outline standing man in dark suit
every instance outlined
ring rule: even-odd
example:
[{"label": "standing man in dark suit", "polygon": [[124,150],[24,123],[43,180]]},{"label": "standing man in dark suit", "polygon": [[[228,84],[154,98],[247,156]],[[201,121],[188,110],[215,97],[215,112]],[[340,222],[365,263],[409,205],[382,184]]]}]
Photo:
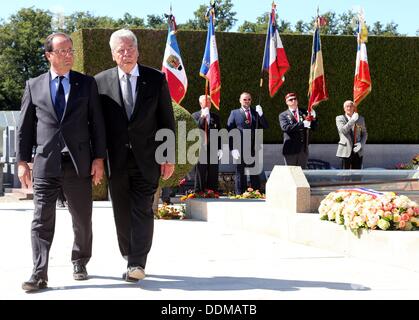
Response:
[{"label": "standing man in dark suit", "polygon": [[[217,141],[211,141],[210,129],[220,130],[220,118],[216,113],[210,112],[211,106],[210,96],[202,95],[199,98],[199,102],[201,110],[194,113],[192,115],[198,125],[198,128],[202,130],[203,133],[199,160],[196,166],[195,175],[195,192],[208,190],[218,191],[218,162],[222,157],[223,153],[221,147],[221,138],[217,137]],[[217,157],[211,155],[214,150],[217,150]],[[217,145],[215,148],[213,144]]]},{"label": "standing man in dark suit", "polygon": [[123,276],[126,281],[135,282],[144,278],[147,256],[151,248],[154,228],[154,216],[152,208],[153,198],[158,186],[160,176],[167,180],[173,173],[175,164],[166,162],[158,163],[155,156],[156,150],[160,144],[155,140],[158,129],[167,129],[175,133],[175,120],[170,95],[164,73],[136,63],[139,56],[137,39],[134,33],[129,30],[121,29],[111,34],[110,45],[113,59],[118,66],[102,72],[95,76],[98,85],[105,121],[108,157],[108,164],[107,171],[119,246],[122,255],[128,260],[127,271]]},{"label": "standing man in dark suit", "polygon": [[340,140],[339,141],[336,156],[342,159],[342,169],[362,169],[363,155],[364,147],[366,143],[368,135],[364,117],[360,116],[355,110],[355,104],[350,100],[345,101],[343,106],[344,114],[336,117],[336,124]]},{"label": "standing man in dark suit", "polygon": [[306,168],[309,154],[308,145],[309,144],[308,137],[309,130],[317,127],[316,115],[314,109],[312,110],[311,117],[309,117],[307,110],[298,107],[298,101],[296,93],[288,93],[284,98],[289,109],[279,114],[279,121],[281,129],[283,132],[283,147],[282,151],[284,158],[285,165],[296,166],[301,166],[302,170]]},{"label": "standing man in dark suit", "polygon": [[[229,132],[234,129],[240,130],[241,146],[240,150],[235,148],[230,142],[231,155],[236,162],[235,189],[235,193],[238,195],[244,193],[247,188],[247,179],[245,173],[245,168],[255,166],[255,162],[249,164],[245,156],[250,157],[248,156],[254,157],[259,150],[256,150],[255,146],[256,136],[256,129],[264,129],[268,128],[268,123],[265,117],[264,118],[262,107],[258,104],[255,109],[250,107],[252,99],[250,93],[244,92],[240,95],[239,101],[242,107],[232,110],[228,119],[227,125],[227,129]],[[256,190],[260,190],[261,183],[259,174],[250,174],[251,187]],[[246,131],[251,134],[246,135]],[[250,139],[246,139],[249,135]]]},{"label": "standing man in dark suit", "polygon": [[32,150],[36,147],[33,164],[34,215],[31,234],[34,268],[30,280],[23,283],[22,288],[30,292],[47,287],[49,251],[53,240],[55,225],[56,203],[61,187],[67,200],[73,223],[74,241],[71,258],[74,266],[74,280],[87,280],[86,265],[91,257],[92,245],[92,177],[95,184],[99,183],[104,173],[103,159],[106,155],[106,148],[103,116],[100,107],[96,82],[93,78],[71,70],[74,61],[72,40],[67,34],[57,33],[48,36],[45,42],[45,55],[50,63],[50,71],[27,81],[22,101],[18,130],[17,157],[19,178],[24,189],[31,184],[31,175],[28,163],[32,161]]}]

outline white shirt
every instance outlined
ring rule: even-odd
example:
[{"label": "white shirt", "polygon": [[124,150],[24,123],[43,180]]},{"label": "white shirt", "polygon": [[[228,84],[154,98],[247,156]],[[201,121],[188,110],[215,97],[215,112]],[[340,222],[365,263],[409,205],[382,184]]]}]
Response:
[{"label": "white shirt", "polygon": [[[130,74],[131,76],[130,81],[132,90],[134,107],[135,106],[136,98],[136,88],[137,80],[139,76],[139,71],[138,64],[136,64],[134,68],[131,70]],[[122,92],[122,96],[125,96],[125,92],[126,88],[121,82],[125,82],[127,78],[123,75],[127,74],[118,66],[118,74],[119,80],[121,85],[120,85]]]},{"label": "white shirt", "polygon": [[[299,120],[299,112],[298,107],[295,109],[296,113],[297,114],[295,114],[297,122],[299,122],[300,118]],[[291,108],[289,108],[289,110],[294,116],[294,110]]]}]

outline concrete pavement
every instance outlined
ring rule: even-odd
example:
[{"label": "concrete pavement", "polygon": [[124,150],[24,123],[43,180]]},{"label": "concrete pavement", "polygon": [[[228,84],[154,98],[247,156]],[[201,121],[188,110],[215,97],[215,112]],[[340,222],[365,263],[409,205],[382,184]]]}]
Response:
[{"label": "concrete pavement", "polygon": [[94,240],[92,258],[87,267],[90,277],[88,281],[73,281],[70,258],[72,241],[71,217],[66,209],[57,209],[56,232],[50,255],[49,274],[49,289],[38,293],[28,294],[21,289],[21,283],[29,278],[32,269],[30,235],[30,227],[32,216],[32,201],[0,203],[0,248],[1,256],[0,273],[2,277],[0,288],[0,299],[47,299],[61,300],[86,299],[197,300],[231,299],[235,300],[298,299],[419,299],[419,273],[398,268],[347,257],[328,251],[284,241],[279,238],[222,227],[205,222],[189,220],[178,221],[156,220],[153,246],[148,259],[146,279],[136,284],[127,283],[121,280],[121,275],[127,264],[119,254],[110,202],[94,202],[93,224]]}]

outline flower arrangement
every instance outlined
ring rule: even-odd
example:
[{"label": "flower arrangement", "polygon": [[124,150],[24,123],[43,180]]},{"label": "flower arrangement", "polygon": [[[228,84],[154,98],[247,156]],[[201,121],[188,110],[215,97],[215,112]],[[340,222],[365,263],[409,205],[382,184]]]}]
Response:
[{"label": "flower arrangement", "polygon": [[417,203],[402,195],[398,196],[393,192],[387,192],[381,193],[368,189],[357,188],[353,189],[339,190],[328,194],[321,202],[319,208],[320,219],[325,220],[333,221],[350,229],[354,234],[359,235],[360,229],[403,230],[415,230],[419,229],[419,207]]},{"label": "flower arrangement", "polygon": [[159,207],[155,216],[156,219],[163,219],[167,220],[172,219],[177,219],[182,220],[186,218],[186,211],[185,206],[184,204],[178,205],[170,205],[164,204],[160,206]]},{"label": "flower arrangement", "polygon": [[406,170],[410,170],[419,169],[419,154],[417,154],[412,158],[410,163],[400,163],[396,164],[395,169]]},{"label": "flower arrangement", "polygon": [[207,190],[199,192],[194,192],[190,191],[187,195],[181,197],[180,199],[181,201],[185,201],[189,199],[198,198],[219,198],[219,193],[213,190],[207,189]]},{"label": "flower arrangement", "polygon": [[228,198],[233,199],[265,199],[265,194],[261,193],[259,190],[255,190],[252,188],[248,188],[247,191],[240,195],[232,195]]}]

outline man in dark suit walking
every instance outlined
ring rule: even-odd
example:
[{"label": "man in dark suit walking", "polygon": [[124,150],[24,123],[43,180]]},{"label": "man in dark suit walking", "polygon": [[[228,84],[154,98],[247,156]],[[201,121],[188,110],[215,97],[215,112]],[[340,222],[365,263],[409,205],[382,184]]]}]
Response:
[{"label": "man in dark suit walking", "polygon": [[[264,118],[262,107],[258,104],[255,109],[250,107],[251,103],[251,95],[244,91],[240,96],[239,101],[242,107],[232,110],[228,119],[227,125],[227,129],[229,132],[234,129],[238,129],[240,132],[241,145],[240,149],[236,149],[232,143],[230,143],[231,154],[236,163],[235,188],[235,193],[238,195],[244,193],[247,188],[247,181],[245,173],[245,168],[255,166],[255,163],[249,163],[249,157],[255,157],[258,151],[255,147],[256,137],[256,129],[264,129],[268,128],[268,123],[265,117]],[[251,187],[256,190],[260,190],[261,183],[259,174],[250,174]],[[246,135],[246,130],[250,134]],[[250,139],[245,138],[250,137]]]},{"label": "man in dark suit walking", "polygon": [[129,30],[121,29],[111,35],[110,44],[113,60],[117,63],[117,67],[102,72],[95,76],[98,85],[105,121],[108,157],[108,164],[107,171],[119,246],[122,255],[128,260],[127,271],[123,276],[126,281],[133,282],[144,279],[147,256],[151,248],[153,235],[154,217],[152,207],[154,195],[157,189],[160,176],[167,180],[173,173],[175,164],[167,162],[157,163],[155,156],[159,144],[156,140],[157,130],[164,129],[175,131],[175,122],[171,99],[166,80],[165,75],[159,71],[136,63],[139,56],[137,39],[134,33]]},{"label": "man in dark suit walking", "polygon": [[[217,141],[211,141],[210,129],[220,130],[220,118],[216,113],[210,112],[211,106],[211,101],[209,96],[201,95],[199,98],[199,102],[201,110],[192,114],[192,116],[203,133],[199,160],[196,166],[195,175],[195,192],[208,190],[218,191],[218,162],[222,157],[223,154],[221,146],[221,138],[217,136]],[[215,150],[217,150],[217,155],[215,158]]]},{"label": "man in dark suit walking", "polygon": [[17,157],[19,178],[24,189],[31,185],[31,175],[28,163],[32,161],[33,146],[36,150],[33,165],[34,215],[31,234],[34,267],[32,277],[22,285],[23,290],[34,291],[47,287],[49,251],[53,240],[55,225],[56,201],[61,188],[67,200],[73,223],[74,239],[71,259],[74,266],[74,280],[87,280],[86,265],[91,257],[92,245],[92,177],[95,184],[99,183],[104,173],[103,159],[106,155],[105,133],[103,116],[100,109],[97,87],[94,79],[71,70],[74,61],[72,40],[67,34],[57,33],[48,36],[45,42],[45,55],[50,63],[50,71],[27,81],[22,101],[18,130]]},{"label": "man in dark suit walking", "polygon": [[302,170],[306,168],[309,154],[308,145],[308,133],[310,129],[315,129],[317,126],[316,114],[313,108],[311,117],[309,117],[307,110],[298,107],[298,101],[296,93],[288,93],[285,98],[288,109],[279,115],[279,121],[281,129],[283,132],[283,147],[282,151],[284,158],[285,165],[296,166],[301,166]]}]

